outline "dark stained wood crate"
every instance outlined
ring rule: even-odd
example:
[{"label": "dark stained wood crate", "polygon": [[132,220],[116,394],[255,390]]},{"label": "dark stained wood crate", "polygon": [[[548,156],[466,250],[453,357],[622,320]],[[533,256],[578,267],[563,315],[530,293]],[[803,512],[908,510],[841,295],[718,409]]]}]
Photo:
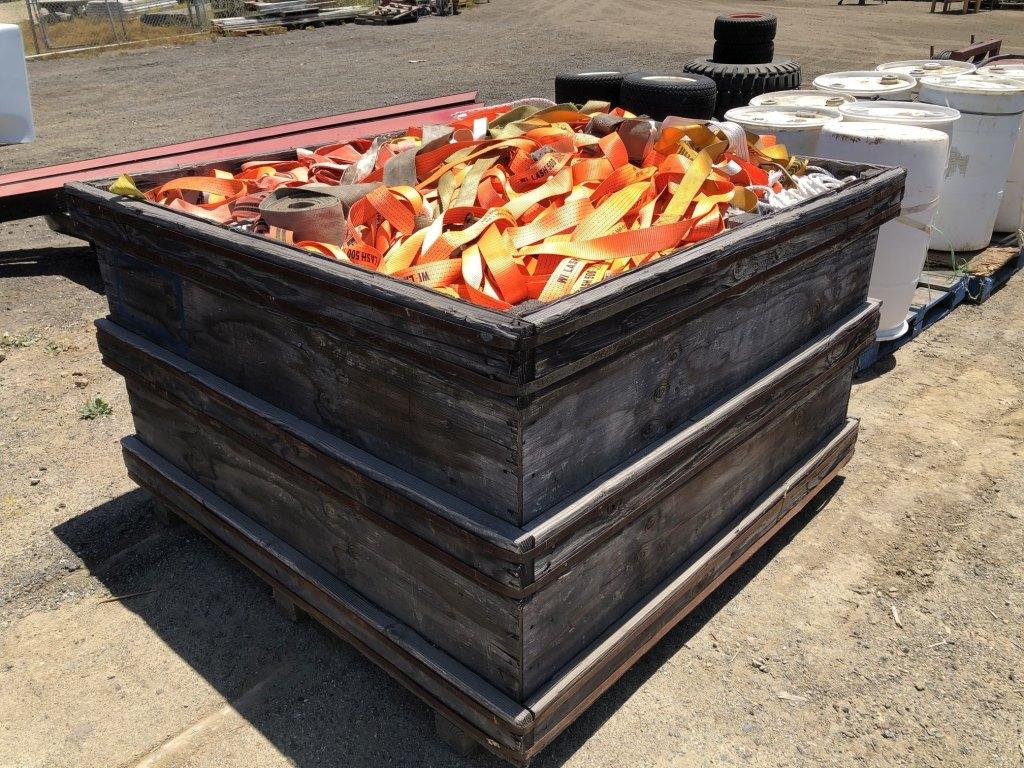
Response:
[{"label": "dark stained wood crate", "polygon": [[98,339],[106,363],[126,376],[138,440],[219,499],[295,549],[515,701],[525,701],[774,484],[845,423],[852,376],[861,351],[872,342],[877,323],[877,304],[867,303],[740,390],[696,415],[692,421],[521,528],[515,527],[374,458],[109,321],[98,322]]},{"label": "dark stained wood crate", "polygon": [[195,481],[136,438],[125,438],[124,455],[130,476],[154,494],[156,498],[234,556],[298,607],[346,640],[434,709],[442,722],[450,722],[488,750],[523,767],[630,668],[633,663],[763,545],[835,478],[852,456],[857,437],[857,420],[850,419],[821,443],[748,508],[739,514],[692,556],[565,665],[525,702],[512,698],[367,599],[318,564]]},{"label": "dark stained wood crate", "polygon": [[[834,164],[837,172],[857,175],[858,180],[838,191],[750,223],[551,304],[505,313],[476,307],[410,283],[317,258],[286,245],[227,229],[159,206],[114,196],[96,185],[69,185],[66,196],[73,221],[95,244],[106,281],[112,321],[263,400],[511,525],[522,526],[540,517],[623,462],[656,444],[728,391],[736,389],[855,310],[865,299],[878,226],[898,214],[903,171]],[[142,176],[141,185],[159,180]]]}]

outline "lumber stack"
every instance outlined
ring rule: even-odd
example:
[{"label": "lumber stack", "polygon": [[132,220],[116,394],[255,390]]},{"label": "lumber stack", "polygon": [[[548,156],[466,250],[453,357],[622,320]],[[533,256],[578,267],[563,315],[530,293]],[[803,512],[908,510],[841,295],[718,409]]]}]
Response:
[{"label": "lumber stack", "polygon": [[337,6],[335,0],[279,0],[275,2],[258,0],[245,3],[251,12],[245,16],[217,18],[212,21],[215,28],[222,32],[257,32],[275,28],[290,28],[313,25],[313,26],[351,21],[365,11],[362,5]]}]

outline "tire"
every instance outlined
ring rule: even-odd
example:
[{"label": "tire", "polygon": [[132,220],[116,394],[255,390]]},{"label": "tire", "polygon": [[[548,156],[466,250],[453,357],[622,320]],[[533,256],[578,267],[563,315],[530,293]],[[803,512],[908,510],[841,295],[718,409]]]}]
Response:
[{"label": "tire", "polygon": [[726,15],[721,15],[716,18],[714,25],[714,39],[722,43],[748,45],[772,42],[776,36],[777,28],[777,17],[771,13],[745,12]]},{"label": "tire", "polygon": [[592,72],[575,74],[565,73],[557,75],[555,81],[555,94],[557,103],[573,103],[581,106],[591,100],[610,102],[613,107],[618,106],[622,81],[625,76],[622,72]]},{"label": "tire", "polygon": [[709,120],[714,115],[717,90],[716,84],[707,77],[692,74],[674,75],[662,75],[647,73],[636,73],[628,76],[622,82],[620,103],[622,107],[639,115],[645,115],[656,120],[662,120],[671,115]]},{"label": "tire", "polygon": [[716,63],[752,64],[769,63],[774,59],[774,42],[745,45],[715,42],[712,59]]},{"label": "tire", "polygon": [[685,71],[706,76],[715,82],[718,89],[717,104],[715,114],[720,120],[726,111],[735,107],[746,106],[753,97],[765,93],[777,91],[799,89],[801,81],[801,70],[799,64],[783,58],[777,58],[773,62],[761,64],[731,64],[714,62],[709,57],[693,59],[684,67]]}]

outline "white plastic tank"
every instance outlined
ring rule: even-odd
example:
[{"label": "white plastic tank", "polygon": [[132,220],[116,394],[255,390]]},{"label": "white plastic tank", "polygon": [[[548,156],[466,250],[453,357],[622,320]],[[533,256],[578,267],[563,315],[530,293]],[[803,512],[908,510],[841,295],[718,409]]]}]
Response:
[{"label": "white plastic tank", "polygon": [[846,121],[890,123],[930,128],[950,133],[951,127],[961,117],[958,110],[944,106],[914,102],[880,101],[857,101],[852,103],[842,105],[838,111]]},{"label": "white plastic tank", "polygon": [[[994,228],[995,232],[1011,232],[1019,230],[1024,226],[1024,122],[1022,122],[1022,131],[1015,143],[1003,196],[996,218]],[[1024,63],[1017,62],[1001,64],[997,62],[978,68],[978,74],[1009,78],[1018,81],[1024,81]]]},{"label": "white plastic tank", "polygon": [[[890,62],[881,64],[876,67],[877,71],[888,72],[896,72],[910,75],[917,80],[927,76],[955,76],[974,72],[977,68],[973,63],[953,60],[938,60],[922,59]],[[912,90],[915,95],[919,92],[920,83]]]},{"label": "white plastic tank", "polygon": [[949,138],[945,133],[933,129],[887,123],[855,122],[830,123],[822,129],[818,150],[821,157],[862,163],[904,167],[908,174],[899,218],[884,224],[879,231],[868,295],[882,302],[878,340],[896,339],[907,331],[907,316],[927,254],[930,225],[937,206],[946,166]]},{"label": "white plastic tank", "polygon": [[749,103],[750,106],[785,106],[837,108],[842,104],[856,101],[856,97],[845,94],[837,94],[816,90],[790,90],[765,93],[752,98]]},{"label": "white plastic tank", "polygon": [[830,93],[845,94],[860,99],[876,98],[890,100],[908,100],[918,84],[916,79],[909,75],[897,72],[880,72],[876,70],[864,70],[862,71],[846,71],[824,74],[814,79],[813,84],[814,88]]},{"label": "white plastic tank", "polygon": [[843,120],[838,110],[821,107],[760,105],[733,108],[725,113],[725,119],[740,125],[746,130],[757,135],[771,134],[775,136],[777,143],[784,145],[790,155],[815,156],[821,129],[829,123]]},{"label": "white plastic tank", "polygon": [[13,24],[0,24],[0,144],[22,143],[32,141],[35,137],[24,50],[20,27]]},{"label": "white plastic tank", "polygon": [[990,242],[1008,175],[1015,142],[1020,132],[1024,105],[1024,83],[970,74],[957,77],[927,77],[923,79],[919,98],[921,102],[941,105],[958,109],[962,117],[951,126],[951,148],[948,169],[930,243],[930,248],[947,251],[972,251],[986,248]]}]

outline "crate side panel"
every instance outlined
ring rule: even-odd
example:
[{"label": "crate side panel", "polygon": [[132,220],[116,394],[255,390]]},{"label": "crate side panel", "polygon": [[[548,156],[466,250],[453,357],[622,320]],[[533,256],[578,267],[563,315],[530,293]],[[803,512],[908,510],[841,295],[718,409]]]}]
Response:
[{"label": "crate side panel", "polygon": [[97,340],[105,364],[125,376],[145,383],[239,436],[272,452],[275,456],[328,485],[367,514],[381,518],[381,525],[394,524],[490,577],[510,586],[522,585],[522,566],[511,543],[519,534],[519,530],[381,461],[265,402],[106,320],[97,323]]},{"label": "crate side panel", "polygon": [[589,556],[531,597],[524,609],[524,690],[529,695],[688,558],[763,493],[845,420],[853,370],[851,365],[828,383],[809,393],[803,401],[664,498]]},{"label": "crate side panel", "polygon": [[139,439],[170,462],[390,614],[398,618],[504,692],[514,696],[519,694],[519,625],[517,604],[432,558],[402,538],[371,523],[349,507],[351,501],[326,492],[307,477],[275,463],[149,390],[136,382],[129,381],[129,393]]},{"label": "crate side panel", "polygon": [[[508,398],[483,393],[441,374],[435,374],[366,343],[346,338],[277,310],[200,284],[111,247],[97,247],[114,286],[111,302],[112,319],[119,325],[146,338],[256,396],[440,488],[506,520],[516,520],[520,504],[517,474],[517,418]],[[128,303],[124,296],[141,297]]]},{"label": "crate side panel", "polygon": [[355,340],[401,351],[409,358],[418,360],[432,368],[459,372],[497,390],[524,381],[524,338],[532,326],[511,314],[484,309],[408,282],[331,261],[266,238],[239,232],[151,203],[126,199],[87,185],[71,185],[67,191],[69,212],[77,228],[93,242],[169,269],[207,285],[220,285],[255,296],[259,303],[309,318],[318,325],[332,325]]},{"label": "crate side panel", "polygon": [[872,232],[850,243],[833,246],[812,263],[804,262],[754,283],[747,290],[684,320],[656,338],[582,372],[554,390],[539,396],[530,406],[523,420],[524,523],[529,521],[645,447],[661,439],[708,404],[723,397],[801,346],[857,308],[866,297],[876,238]]}]

